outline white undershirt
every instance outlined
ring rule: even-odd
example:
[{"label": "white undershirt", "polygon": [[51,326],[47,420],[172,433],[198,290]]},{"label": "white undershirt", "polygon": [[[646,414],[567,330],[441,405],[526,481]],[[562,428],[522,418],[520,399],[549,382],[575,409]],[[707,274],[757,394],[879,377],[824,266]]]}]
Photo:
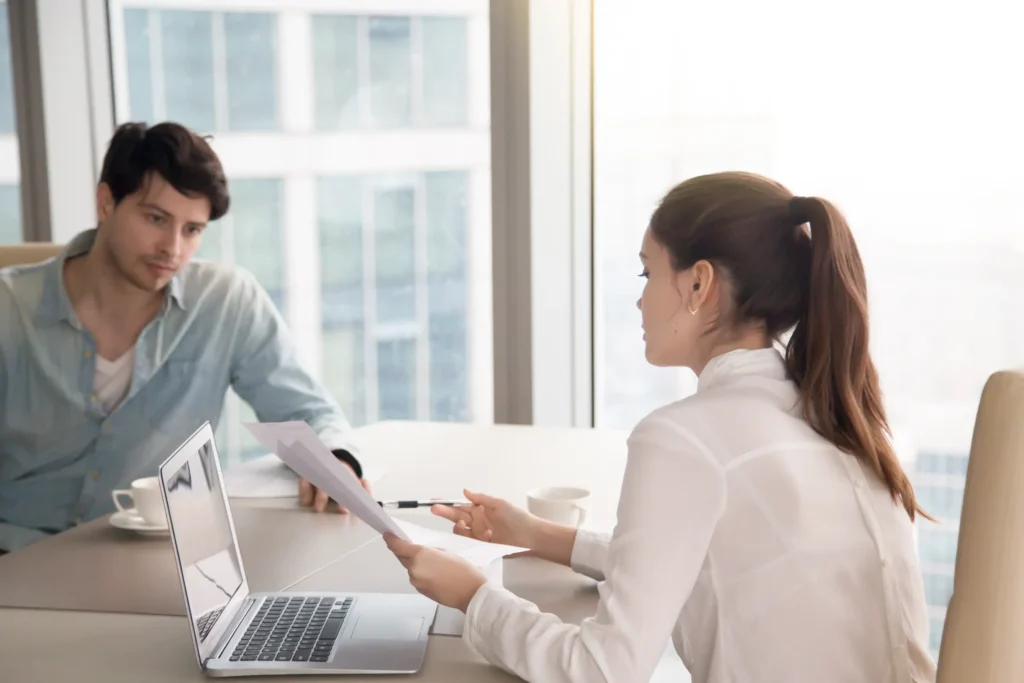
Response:
[{"label": "white undershirt", "polygon": [[928,650],[928,615],[910,519],[871,471],[818,436],[799,415],[796,387],[787,379],[780,353],[769,349],[733,352],[714,358],[699,378],[697,394],[653,412],[632,431],[614,534],[578,531],[571,559],[574,570],[600,580],[598,613],[578,626],[565,623],[495,584],[481,587],[467,610],[464,639],[485,658],[529,681],[548,683],[630,683],[649,680],[670,638],[696,683],[933,683],[936,669]]},{"label": "white undershirt", "polygon": [[134,347],[117,359],[112,361],[105,359],[97,354],[96,359],[93,392],[96,396],[105,413],[110,414],[120,402],[129,388],[133,373]]}]

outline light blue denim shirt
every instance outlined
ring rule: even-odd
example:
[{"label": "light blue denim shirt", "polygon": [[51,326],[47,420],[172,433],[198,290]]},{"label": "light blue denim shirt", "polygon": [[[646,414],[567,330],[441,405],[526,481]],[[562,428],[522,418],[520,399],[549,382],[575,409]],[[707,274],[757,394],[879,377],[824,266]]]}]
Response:
[{"label": "light blue denim shirt", "polygon": [[146,326],[136,342],[133,375],[129,389],[119,405],[108,415],[92,397],[96,353],[92,335],[79,324],[63,282],[64,259],[89,251],[96,232],[92,229],[76,236],[59,256],[44,263],[0,269],[0,549],[12,550],[114,510],[110,491],[128,487],[133,479],[156,474],[156,467],[206,420],[216,427],[229,386],[253,408],[260,422],[301,420],[310,424],[330,449],[345,449],[362,461],[344,412],[300,362],[295,344],[268,295],[249,272],[213,263],[191,262],[169,283],[161,312]]}]

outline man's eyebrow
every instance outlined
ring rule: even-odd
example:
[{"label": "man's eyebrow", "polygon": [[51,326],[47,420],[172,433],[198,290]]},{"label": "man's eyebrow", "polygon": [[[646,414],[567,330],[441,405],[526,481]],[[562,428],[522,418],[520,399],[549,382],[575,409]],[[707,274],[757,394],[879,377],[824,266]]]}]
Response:
[{"label": "man's eyebrow", "polygon": [[158,205],[143,201],[144,202],[139,202],[139,206],[157,211],[167,216],[171,215],[170,213]]}]

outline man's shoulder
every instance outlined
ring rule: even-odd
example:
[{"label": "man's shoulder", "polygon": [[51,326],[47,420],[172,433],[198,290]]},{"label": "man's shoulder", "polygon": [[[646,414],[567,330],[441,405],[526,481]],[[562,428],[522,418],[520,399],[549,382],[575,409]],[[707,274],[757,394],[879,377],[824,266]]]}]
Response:
[{"label": "man's shoulder", "polygon": [[37,309],[41,302],[48,277],[57,266],[55,261],[49,260],[41,262],[8,266],[0,269],[0,318],[17,308],[31,312]]},{"label": "man's shoulder", "polygon": [[205,260],[197,259],[186,265],[179,274],[186,303],[193,303],[201,299],[206,299],[213,295],[218,299],[241,295],[248,296],[255,281],[251,273],[238,266]]}]

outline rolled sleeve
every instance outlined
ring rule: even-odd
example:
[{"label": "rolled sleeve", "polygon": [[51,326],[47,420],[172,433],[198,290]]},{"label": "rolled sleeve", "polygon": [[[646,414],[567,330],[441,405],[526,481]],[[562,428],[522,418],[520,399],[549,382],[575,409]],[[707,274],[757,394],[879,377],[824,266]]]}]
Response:
[{"label": "rolled sleeve", "polygon": [[365,458],[355,439],[351,424],[338,403],[304,365],[291,334],[266,292],[246,273],[239,278],[245,309],[238,321],[239,328],[232,367],[232,386],[238,395],[251,406],[261,422],[302,421],[308,423],[329,450],[345,450],[366,469]]},{"label": "rolled sleeve", "polygon": [[609,545],[611,538],[610,534],[580,529],[577,532],[570,558],[570,567],[577,572],[599,581],[605,579],[605,570],[608,554]]}]

